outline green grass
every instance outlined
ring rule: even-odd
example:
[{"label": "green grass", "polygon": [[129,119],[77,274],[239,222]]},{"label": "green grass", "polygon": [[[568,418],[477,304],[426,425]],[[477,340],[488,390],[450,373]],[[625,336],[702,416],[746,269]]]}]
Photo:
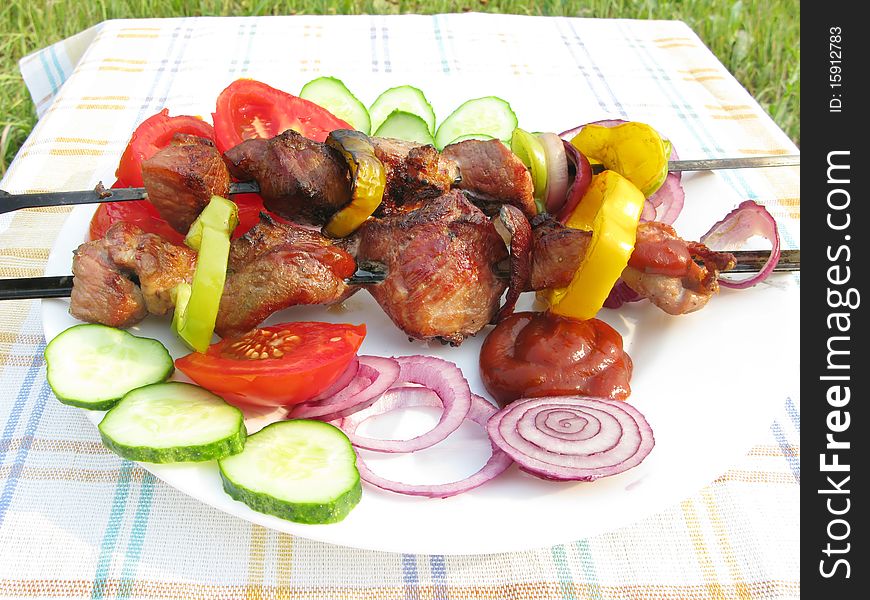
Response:
[{"label": "green grass", "polygon": [[547,0],[536,2],[514,0],[414,1],[392,0],[303,0],[295,2],[268,0],[63,0],[7,0],[0,9],[0,157],[1,176],[34,125],[36,119],[31,100],[18,71],[17,62],[24,55],[76,33],[100,21],[113,18],[209,15],[259,15],[288,14],[431,13],[468,11],[611,18],[676,19],[685,21],[759,102],[783,130],[799,145],[800,137],[800,0]]}]

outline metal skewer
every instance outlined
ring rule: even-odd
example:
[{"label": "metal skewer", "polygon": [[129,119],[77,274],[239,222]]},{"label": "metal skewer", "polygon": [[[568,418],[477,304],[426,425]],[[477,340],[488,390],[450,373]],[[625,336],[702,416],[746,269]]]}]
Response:
[{"label": "metal skewer", "polygon": [[[145,188],[129,188],[107,189],[99,184],[94,190],[37,193],[33,194],[13,194],[0,190],[0,214],[26,208],[33,208],[114,202],[134,201],[147,199],[147,192]],[[687,160],[669,161],[669,171],[690,171],[793,166],[800,165],[800,155],[781,155],[773,156]],[[229,195],[259,192],[259,186],[255,181],[230,183]],[[603,165],[595,164],[592,171],[596,173],[604,170]]]},{"label": "metal skewer", "polygon": [[[28,278],[0,279],[0,300],[15,300],[69,297],[72,290],[73,275]],[[352,276],[344,281],[349,285],[370,285],[383,282],[387,275],[387,268],[379,263],[364,263]],[[759,271],[767,260],[769,251],[735,251],[734,255],[737,259],[737,266],[727,273],[749,273]],[[779,272],[800,271],[800,250],[783,250],[774,271]],[[499,278],[509,278],[509,271],[496,266],[494,270]]]}]

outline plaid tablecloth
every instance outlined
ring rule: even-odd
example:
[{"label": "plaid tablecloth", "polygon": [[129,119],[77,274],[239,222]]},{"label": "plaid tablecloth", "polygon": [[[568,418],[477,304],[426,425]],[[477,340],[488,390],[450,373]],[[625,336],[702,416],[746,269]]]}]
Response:
[{"label": "plaid tablecloth", "polygon": [[[481,598],[791,598],[799,596],[799,402],[797,381],[765,436],[707,487],[667,510],[622,529],[568,544],[526,552],[471,556],[391,554],[330,545],[275,532],[216,511],[162,483],[145,470],[108,452],[82,411],[57,403],[46,383],[39,302],[15,301],[0,306],[0,597],[412,599]],[[321,73],[340,76],[352,90],[411,83],[425,89],[442,119],[462,99],[494,94],[509,99],[527,130],[557,130],[569,125],[559,115],[576,114],[578,123],[606,117],[647,121],[668,134],[684,157],[757,155],[797,152],[793,145],[684,23],[671,21],[609,21],[467,14],[427,16],[200,18],[106,22],[25,58],[20,67],[41,118],[0,185],[9,192],[89,188],[100,180],[109,182],[129,134],[141,120],[167,105],[173,114],[210,114],[216,95],[235,78],[250,76],[291,92]],[[0,216],[0,277],[41,276],[49,250],[69,210],[52,207]],[[740,197],[761,200],[780,219],[785,247],[799,247],[799,178],[797,168],[722,173]]]}]

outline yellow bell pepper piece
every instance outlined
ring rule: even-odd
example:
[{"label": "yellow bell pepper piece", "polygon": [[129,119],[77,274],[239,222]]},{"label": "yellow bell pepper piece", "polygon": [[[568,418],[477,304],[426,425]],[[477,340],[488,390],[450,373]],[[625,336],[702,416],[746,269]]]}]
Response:
[{"label": "yellow bell pepper piece", "polygon": [[364,222],[368,219],[381,203],[386,185],[386,174],[384,166],[376,156],[374,148],[368,136],[356,130],[335,130],[328,135],[326,143],[340,152],[347,162],[351,171],[353,182],[352,198],[350,203],[337,212],[323,228],[323,234],[332,237],[345,237],[351,234]]},{"label": "yellow bell pepper piece", "polygon": [[592,235],[585,255],[567,288],[547,290],[540,295],[550,303],[550,311],[556,314],[580,320],[593,318],[603,305],[613,286],[627,265],[634,248],[637,228],[645,199],[643,193],[627,179],[615,171],[605,171],[594,176],[586,193],[567,223],[569,227],[591,231]]},{"label": "yellow bell pepper piece", "polygon": [[645,197],[652,195],[663,183],[668,173],[668,161],[671,150],[671,143],[664,139],[649,125],[639,122],[629,122],[610,127],[595,125],[586,125],[570,142],[590,160],[594,159],[604,164],[605,168],[616,171],[625,177],[641,190]]}]

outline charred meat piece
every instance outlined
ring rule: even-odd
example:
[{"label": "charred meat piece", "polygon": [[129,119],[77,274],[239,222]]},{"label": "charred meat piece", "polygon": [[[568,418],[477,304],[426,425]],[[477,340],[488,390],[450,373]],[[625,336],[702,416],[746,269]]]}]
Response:
[{"label": "charred meat piece", "polygon": [[211,140],[187,134],[176,134],[170,145],[160,150],[153,156],[143,162],[142,168],[144,184],[148,192],[148,198],[165,220],[178,232],[186,233],[192,223],[208,203],[212,195],[227,197],[230,183],[230,176],[220,154]]},{"label": "charred meat piece", "polygon": [[380,216],[388,215],[418,207],[421,201],[437,197],[449,190],[459,178],[459,169],[454,161],[446,159],[431,145],[421,145],[397,139],[372,137],[371,140],[375,150],[375,154],[385,167],[386,175],[386,186],[383,200],[375,215]]},{"label": "charred meat piece", "polygon": [[492,265],[508,256],[505,244],[488,218],[455,189],[414,211],[367,222],[361,227],[358,261],[377,261],[388,266],[386,281],[366,288],[396,325],[413,339],[438,339],[456,346],[483,328],[495,315],[506,285],[493,274]]},{"label": "charred meat piece", "polygon": [[261,215],[261,221],[247,233],[233,242],[231,247],[227,278],[216,323],[216,332],[223,337],[241,334],[255,327],[274,312],[296,305],[329,304],[342,301],[358,289],[347,285],[343,280],[352,275],[356,267],[353,257],[316,231],[293,224],[278,222],[266,215]]},{"label": "charred meat piece", "polygon": [[188,247],[174,244],[155,234],[146,233],[136,226],[125,222],[117,222],[109,228],[104,239],[112,262],[119,268],[137,276],[149,314],[164,315],[170,313],[174,307],[170,291],[178,284],[183,282],[190,283],[196,266],[196,252]]},{"label": "charred meat piece", "polygon": [[718,272],[733,268],[736,263],[733,254],[712,251],[702,244],[694,242],[687,242],[678,237],[671,226],[655,222],[645,222],[639,227],[634,251],[625,270],[622,274],[622,278],[628,286],[666,312],[675,315],[693,312],[703,307],[711,297],[719,291]]},{"label": "charred meat piece", "polygon": [[83,244],[75,251],[72,268],[74,279],[69,311],[74,318],[84,321],[122,328],[130,327],[143,319],[147,314],[145,300],[139,287],[121,271],[111,260],[105,239],[100,239]]},{"label": "charred meat piece", "polygon": [[231,174],[241,180],[257,180],[265,207],[283,217],[302,220],[322,226],[335,213],[351,200],[352,182],[349,167],[339,152],[325,144],[313,141],[292,130],[288,130],[272,139],[249,139],[225,152],[224,157]]},{"label": "charred meat piece", "polygon": [[499,140],[467,140],[449,145],[442,152],[442,158],[454,161],[458,165],[461,177],[458,187],[467,193],[475,202],[483,205],[487,213],[490,204],[509,204],[517,207],[531,220],[537,212],[533,194],[533,184],[530,173],[518,157],[511,152]]},{"label": "charred meat piece", "polygon": [[532,267],[530,286],[533,291],[557,287],[566,287],[571,281],[576,270],[585,254],[592,233],[566,227],[549,215],[542,214],[535,217],[532,221],[533,234]]}]

